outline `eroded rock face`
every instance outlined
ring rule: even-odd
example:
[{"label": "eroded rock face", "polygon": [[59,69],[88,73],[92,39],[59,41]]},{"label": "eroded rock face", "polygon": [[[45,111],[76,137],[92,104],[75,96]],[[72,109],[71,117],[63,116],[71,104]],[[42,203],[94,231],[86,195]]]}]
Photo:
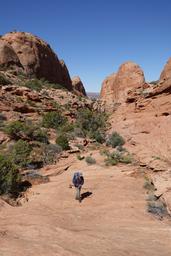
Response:
[{"label": "eroded rock face", "polygon": [[171,58],[169,58],[169,59],[165,66],[164,67],[164,68],[160,76],[160,82],[162,80],[166,80],[170,78],[171,78]]},{"label": "eroded rock face", "polygon": [[9,44],[5,41],[4,40],[0,40],[0,69],[7,68],[9,68],[13,66],[18,67],[22,67],[22,66],[19,59],[17,55],[13,49],[10,44]]},{"label": "eroded rock face", "polygon": [[139,88],[137,87],[142,87],[145,82],[144,74],[141,68],[136,64],[132,62],[126,62],[120,66],[119,71],[115,74],[113,74],[105,79],[102,85],[102,88],[100,96],[101,99],[107,101],[107,103],[113,101],[116,103],[122,103],[126,100],[128,92],[132,89]]},{"label": "eroded rock face", "polygon": [[5,35],[1,37],[1,40],[8,43],[8,45],[11,45],[10,49],[13,54],[13,58],[18,58],[24,70],[27,75],[34,75],[38,78],[44,78],[51,82],[60,84],[64,86],[71,91],[72,87],[71,80],[67,69],[64,63],[59,61],[57,56],[48,44],[39,38],[35,36],[30,33],[20,32],[13,32]]},{"label": "eroded rock face", "polygon": [[75,93],[79,96],[86,96],[86,92],[83,84],[79,76],[76,76],[72,78],[72,86]]},{"label": "eroded rock face", "polygon": [[103,81],[101,90],[100,94],[100,98],[104,99],[106,101],[113,101],[114,99],[114,86],[116,75],[114,72],[113,74],[112,74],[109,76]]}]

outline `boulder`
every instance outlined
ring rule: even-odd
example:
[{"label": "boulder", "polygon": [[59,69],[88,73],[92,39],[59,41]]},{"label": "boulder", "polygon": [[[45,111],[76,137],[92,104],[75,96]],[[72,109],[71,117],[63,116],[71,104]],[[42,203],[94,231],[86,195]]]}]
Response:
[{"label": "boulder", "polygon": [[1,37],[1,40],[11,45],[11,50],[12,48],[17,61],[17,56],[26,74],[30,76],[34,75],[38,78],[43,78],[53,83],[57,83],[65,87],[70,90],[72,90],[72,85],[68,70],[63,62],[60,62],[57,56],[48,44],[44,41],[36,36],[32,35],[31,33],[19,32],[11,32]]},{"label": "boulder", "polygon": [[86,92],[83,84],[79,76],[76,76],[72,78],[72,86],[75,93],[79,96],[86,96]]},{"label": "boulder", "polygon": [[132,62],[127,62],[123,64],[122,64],[116,74],[113,74],[105,79],[102,85],[102,89],[99,97],[107,102],[107,104],[111,103],[112,100],[116,103],[122,103],[126,101],[128,93],[131,89],[141,88],[145,82],[144,74],[141,68],[136,64]]}]

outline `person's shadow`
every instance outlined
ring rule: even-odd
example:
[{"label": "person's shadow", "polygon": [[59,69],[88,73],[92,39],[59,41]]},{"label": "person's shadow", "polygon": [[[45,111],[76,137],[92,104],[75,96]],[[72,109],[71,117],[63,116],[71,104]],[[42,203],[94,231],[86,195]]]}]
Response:
[{"label": "person's shadow", "polygon": [[82,201],[86,198],[92,195],[93,193],[88,191],[81,194],[81,201]]}]

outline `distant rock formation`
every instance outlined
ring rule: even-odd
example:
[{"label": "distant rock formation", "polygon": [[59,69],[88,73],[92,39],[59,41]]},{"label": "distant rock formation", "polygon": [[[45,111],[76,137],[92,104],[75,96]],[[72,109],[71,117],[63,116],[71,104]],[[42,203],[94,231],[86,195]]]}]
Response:
[{"label": "distant rock formation", "polygon": [[[61,84],[69,90],[72,90],[72,85],[69,73],[67,68],[64,62],[59,60],[57,56],[48,44],[41,39],[35,36],[30,33],[20,32],[11,32],[1,37],[1,51],[0,64],[1,68],[8,66],[9,63],[13,63],[19,65],[21,62],[24,72],[28,75],[34,75],[38,78],[44,78],[50,82],[55,83]],[[4,43],[3,45],[2,40]]]},{"label": "distant rock formation", "polygon": [[164,68],[160,76],[160,81],[169,79],[170,77],[171,79],[171,58],[169,58],[169,59],[165,66],[164,67]]},{"label": "distant rock formation", "polygon": [[113,74],[105,79],[102,85],[100,96],[101,99],[106,101],[108,104],[112,102],[118,103],[122,103],[126,100],[128,92],[132,89],[134,89],[142,86],[145,82],[144,74],[141,68],[136,64],[132,62],[126,62],[120,66],[119,71],[115,74]]},{"label": "distant rock formation", "polygon": [[104,99],[107,102],[113,102],[114,98],[114,90],[116,74],[114,73],[109,76],[103,81],[101,90],[100,94],[100,98]]},{"label": "distant rock formation", "polygon": [[79,76],[76,76],[72,78],[72,83],[73,91],[79,96],[86,96],[86,92],[82,82]]}]

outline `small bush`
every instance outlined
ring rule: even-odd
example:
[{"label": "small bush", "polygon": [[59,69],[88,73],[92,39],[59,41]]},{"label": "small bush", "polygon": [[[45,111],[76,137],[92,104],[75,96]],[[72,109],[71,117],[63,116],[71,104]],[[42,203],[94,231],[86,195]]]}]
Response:
[{"label": "small bush", "polygon": [[48,137],[46,132],[41,130],[42,129],[38,128],[34,130],[31,137],[33,138],[31,139],[44,143],[48,143]]},{"label": "small bush", "polygon": [[49,112],[47,113],[43,116],[42,125],[47,128],[52,128],[56,129],[61,126],[65,124],[67,120],[60,112]]},{"label": "small bush", "polygon": [[119,163],[123,163],[127,164],[132,163],[132,158],[130,154],[128,154],[124,155],[124,154],[118,151],[116,151],[111,153],[109,152],[106,153],[107,158],[105,160],[106,165],[117,165]]},{"label": "small bush", "polygon": [[11,84],[11,81],[6,78],[1,72],[0,75],[0,85],[6,85]]},{"label": "small bush", "polygon": [[73,133],[74,138],[75,137],[84,138],[85,137],[85,133],[83,132],[81,128],[77,127],[75,127]]},{"label": "small bush", "polygon": [[16,165],[18,165],[22,167],[26,167],[29,162],[29,156],[31,152],[32,149],[28,142],[22,140],[18,140],[13,146],[11,154],[11,157],[13,161]]},{"label": "small bush", "polygon": [[106,143],[107,146],[112,146],[114,148],[118,146],[121,146],[125,144],[125,142],[121,135],[120,136],[117,132],[113,132],[109,137]]},{"label": "small bush", "polygon": [[4,125],[4,121],[6,121],[6,117],[1,113],[0,114],[0,127],[3,127]]},{"label": "small bush", "polygon": [[9,158],[5,156],[0,155],[0,194],[7,194],[9,193],[14,194],[17,192],[19,183],[21,179],[21,177],[18,171],[15,166]]},{"label": "small bush", "polygon": [[148,204],[147,208],[148,212],[161,216],[165,215],[163,214],[167,214],[167,212],[166,205],[161,201],[149,201]]},{"label": "small bush", "polygon": [[125,155],[124,157],[124,155],[120,158],[120,162],[125,164],[129,164],[132,163],[132,156],[128,154],[129,155]]},{"label": "small bush", "polygon": [[96,140],[97,142],[101,144],[105,142],[105,135],[101,132],[98,130],[96,131],[94,131],[90,137]]},{"label": "small bush", "polygon": [[86,157],[79,155],[77,155],[77,159],[81,161],[82,160]]},{"label": "small bush", "polygon": [[107,159],[106,157],[105,162],[107,166],[112,165],[116,165],[120,162],[121,156],[119,152],[111,152],[113,153],[108,153],[107,155]]},{"label": "small bush", "polygon": [[92,165],[92,164],[96,164],[96,160],[90,156],[87,156],[85,159],[85,162],[86,160],[87,164]]},{"label": "small bush", "polygon": [[41,130],[40,128],[32,124],[32,122],[26,122],[16,121],[12,121],[4,128],[4,132],[6,132],[12,139],[16,140],[21,139],[34,140],[39,141],[44,143],[48,143],[48,137],[46,132]]},{"label": "small bush", "polygon": [[19,139],[21,136],[21,134],[26,132],[27,128],[26,124],[20,121],[12,121],[14,122],[10,122],[5,128],[4,131],[13,139]]},{"label": "small bush", "polygon": [[153,182],[147,177],[145,177],[144,186],[143,187],[148,190],[150,191],[154,191],[155,189]]},{"label": "small bush", "polygon": [[41,91],[43,87],[43,84],[41,80],[37,79],[32,79],[27,81],[22,85],[26,87],[27,87],[32,90]]},{"label": "small bush", "polygon": [[58,138],[57,136],[56,143],[57,145],[62,146],[60,147],[64,150],[66,150],[70,149],[70,148],[67,136],[64,134],[60,135]]}]

